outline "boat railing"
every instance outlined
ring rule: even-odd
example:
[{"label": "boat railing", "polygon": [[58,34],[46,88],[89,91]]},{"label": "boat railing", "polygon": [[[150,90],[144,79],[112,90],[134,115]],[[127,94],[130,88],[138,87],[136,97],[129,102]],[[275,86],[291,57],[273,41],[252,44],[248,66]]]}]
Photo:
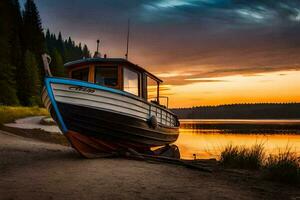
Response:
[{"label": "boat railing", "polygon": [[[159,96],[159,98],[156,97],[150,98],[147,99],[151,101],[149,102],[151,102],[157,105],[168,109],[169,105],[169,97],[165,96]],[[160,103],[162,102],[161,99],[166,99],[166,100],[165,104]]]},{"label": "boat railing", "polygon": [[[166,99],[166,105],[165,105],[167,109],[169,106],[169,97],[167,96],[159,96],[159,99]],[[161,102],[160,100],[159,102]]]},{"label": "boat railing", "polygon": [[149,116],[156,116],[157,120],[160,124],[171,126],[172,126],[176,125],[176,121],[172,114],[168,112],[167,112],[160,108],[160,106],[152,105],[150,104],[149,112]]}]

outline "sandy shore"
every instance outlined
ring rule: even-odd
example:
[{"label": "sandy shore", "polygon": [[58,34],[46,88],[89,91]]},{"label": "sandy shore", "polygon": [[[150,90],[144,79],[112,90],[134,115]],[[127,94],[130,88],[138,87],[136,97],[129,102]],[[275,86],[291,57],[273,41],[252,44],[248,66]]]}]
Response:
[{"label": "sandy shore", "polygon": [[300,188],[261,180],[258,174],[253,172],[241,171],[232,171],[216,169],[213,173],[209,173],[193,170],[180,166],[158,163],[149,163],[142,161],[127,160],[119,158],[109,159],[83,159],[69,147],[45,142],[31,138],[25,138],[19,135],[16,135],[0,130],[0,199],[295,199],[300,196]]}]

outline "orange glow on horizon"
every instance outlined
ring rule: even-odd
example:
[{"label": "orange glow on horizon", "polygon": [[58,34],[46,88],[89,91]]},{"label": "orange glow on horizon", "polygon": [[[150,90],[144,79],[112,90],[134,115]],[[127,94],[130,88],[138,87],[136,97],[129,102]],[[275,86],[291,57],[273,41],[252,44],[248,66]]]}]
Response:
[{"label": "orange glow on horizon", "polygon": [[[218,77],[219,82],[210,82],[208,81],[216,78],[205,78],[205,82],[194,82],[202,79],[193,79],[193,81],[186,79],[187,83],[191,82],[190,84],[180,85],[166,85],[164,90],[161,93],[170,97],[170,107],[187,107],[203,105],[218,105],[223,104],[246,103],[271,103],[294,102],[300,102],[300,71],[280,71],[282,72],[263,73],[252,76],[246,76],[238,75],[234,76]],[[169,84],[166,81],[165,84]]]}]

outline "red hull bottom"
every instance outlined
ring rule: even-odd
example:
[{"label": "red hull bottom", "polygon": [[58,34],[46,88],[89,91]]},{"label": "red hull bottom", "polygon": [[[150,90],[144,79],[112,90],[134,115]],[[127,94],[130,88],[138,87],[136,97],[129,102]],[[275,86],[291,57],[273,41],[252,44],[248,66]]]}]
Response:
[{"label": "red hull bottom", "polygon": [[64,135],[67,137],[71,144],[73,148],[79,152],[82,156],[87,158],[104,157],[114,155],[114,153],[126,152],[129,149],[133,149],[138,152],[148,152],[150,151],[150,147],[140,146],[135,144],[127,143],[121,143],[103,140],[91,136],[87,136],[73,131],[69,131]]}]

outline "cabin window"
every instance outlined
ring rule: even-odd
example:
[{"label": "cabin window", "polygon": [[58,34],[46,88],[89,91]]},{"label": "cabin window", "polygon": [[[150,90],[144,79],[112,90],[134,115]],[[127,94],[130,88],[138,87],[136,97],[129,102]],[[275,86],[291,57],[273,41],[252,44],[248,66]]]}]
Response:
[{"label": "cabin window", "polygon": [[156,81],[153,79],[147,76],[147,97],[148,101],[156,101],[157,103],[158,91],[158,85],[157,81]]},{"label": "cabin window", "polygon": [[95,71],[95,82],[96,84],[111,87],[117,87],[118,85],[118,67],[116,66],[106,66],[104,67],[96,66]]},{"label": "cabin window", "polygon": [[136,72],[124,67],[123,72],[123,83],[124,91],[131,93],[137,96],[139,96],[139,74]]},{"label": "cabin window", "polygon": [[87,68],[83,69],[81,69],[72,71],[71,75],[72,79],[75,79],[84,81],[88,81],[89,71],[89,69]]}]

